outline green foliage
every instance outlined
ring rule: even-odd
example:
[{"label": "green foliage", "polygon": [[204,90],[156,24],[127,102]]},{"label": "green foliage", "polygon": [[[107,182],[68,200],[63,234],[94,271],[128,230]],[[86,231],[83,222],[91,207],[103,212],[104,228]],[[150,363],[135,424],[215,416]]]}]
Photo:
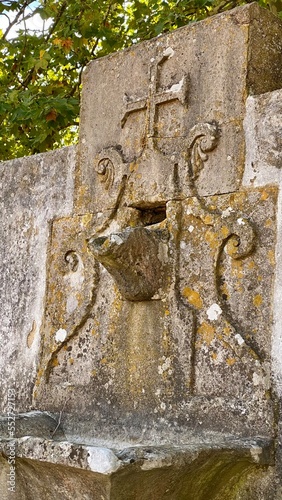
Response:
[{"label": "green foliage", "polygon": [[[45,151],[74,143],[77,138],[80,93],[82,72],[89,61],[126,47],[138,41],[150,38],[184,25],[248,2],[227,0],[135,0],[122,1],[104,0],[2,0],[0,6],[0,61],[0,133],[1,141],[0,160],[18,157]],[[282,0],[261,0],[257,2],[282,18]],[[40,21],[39,28],[32,27],[31,22]]]}]

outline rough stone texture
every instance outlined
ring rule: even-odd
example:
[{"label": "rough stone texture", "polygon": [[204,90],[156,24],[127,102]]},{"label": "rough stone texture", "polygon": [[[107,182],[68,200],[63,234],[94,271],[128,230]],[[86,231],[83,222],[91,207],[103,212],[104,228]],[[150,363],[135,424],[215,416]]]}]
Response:
[{"label": "rough stone texture", "polygon": [[[201,195],[224,193],[237,190],[242,176],[244,161],[244,140],[243,121],[245,113],[245,101],[248,94],[271,91],[282,86],[282,56],[281,23],[271,14],[255,3],[183,28],[152,41],[135,46],[124,53],[116,53],[109,57],[92,61],[84,75],[84,90],[82,98],[81,117],[80,167],[78,172],[76,210],[77,214],[113,208],[118,196],[124,195],[124,202],[132,206],[145,206],[164,203],[175,196],[191,194],[186,168],[185,153],[201,132],[199,124],[216,121],[221,135],[220,145],[209,159],[209,166],[198,171],[196,186]],[[102,162],[106,157],[108,162],[107,167]],[[219,167],[221,172],[220,182],[218,176]],[[213,145],[202,144],[209,148]]]},{"label": "rough stone texture", "polygon": [[282,250],[281,246],[282,236],[282,210],[281,187],[282,181],[281,177],[282,159],[282,89],[254,97],[249,97],[247,101],[245,122],[246,138],[246,163],[243,182],[246,187],[256,187],[271,184],[279,185],[280,189],[277,211],[277,233],[275,285],[274,306],[274,325],[272,343],[273,377],[276,389],[280,397],[282,396],[282,344],[281,321],[282,295]]},{"label": "rough stone texture", "polygon": [[0,368],[1,373],[0,388],[0,405],[2,413],[6,411],[7,401],[7,389],[16,387],[18,411],[26,411],[30,406],[40,340],[40,329],[42,320],[46,287],[46,262],[49,239],[50,223],[54,217],[68,215],[72,212],[73,200],[73,181],[75,162],[75,148],[66,148],[56,152],[0,163],[1,195],[0,205],[1,211],[1,236],[0,240],[1,252],[0,264],[1,268],[1,325]]},{"label": "rough stone texture", "polygon": [[[15,335],[11,338],[11,326],[5,325],[3,365],[10,385],[19,387],[17,407],[16,430],[12,437],[7,422],[7,391],[2,399],[4,417],[0,419],[2,461],[0,484],[6,496],[9,451],[14,441],[17,445],[17,498],[73,498],[121,500],[228,500],[281,500],[281,423],[278,398],[282,390],[281,339],[281,234],[280,149],[280,94],[282,67],[282,24],[268,12],[252,4],[198,23],[90,64],[84,78],[81,118],[81,133],[74,189],[72,183],[75,153],[72,149],[3,165],[3,184],[6,188],[4,221],[6,229],[9,212],[16,226],[5,240],[4,267],[9,242],[12,279],[6,281],[13,305]],[[18,371],[5,368],[15,351]],[[29,411],[31,387],[33,391],[33,411]],[[3,321],[12,321],[9,308]]]},{"label": "rough stone texture", "polygon": [[[93,260],[91,239],[88,249],[85,242],[95,229],[95,220],[91,214],[53,222],[48,281],[50,285],[47,297],[44,330],[44,352],[35,392],[36,404],[51,411],[59,411],[65,406],[65,430],[71,435],[77,433],[89,442],[100,443],[110,434],[112,442],[129,442],[158,443],[181,442],[195,429],[232,432],[242,434],[271,434],[272,420],[272,404],[267,395],[270,385],[270,375],[273,269],[274,263],[276,190],[272,187],[207,198],[205,207],[194,197],[183,202],[171,201],[167,204],[167,218],[162,222],[144,227],[138,224],[130,229],[134,247],[124,246],[122,226],[115,225],[115,233],[103,239],[106,251],[108,273]],[[134,269],[130,261],[139,262],[145,256],[153,260],[153,251],[148,252],[147,233],[161,234],[156,251],[164,265],[164,276],[152,300],[128,297],[130,287],[123,295],[118,288],[119,280],[111,278],[112,267],[120,275],[120,261],[115,246],[131,265],[122,271],[137,291],[140,282],[144,287],[142,268]],[[65,258],[71,250],[77,257],[77,267],[70,270]],[[160,264],[154,271],[157,279],[161,270]],[[142,243],[142,229],[145,234],[145,249]],[[129,223],[121,217],[120,222]],[[95,421],[95,436],[92,427]]]},{"label": "rough stone texture", "polygon": [[[137,499],[148,500],[164,499],[168,500],[206,500],[207,498],[217,500],[227,500],[237,498],[246,478],[251,473],[255,477],[259,466],[272,463],[273,459],[268,442],[247,442],[241,443],[233,439],[219,441],[209,440],[205,442],[196,439],[187,446],[168,448],[163,447],[153,448],[128,448],[116,453],[108,449],[72,445],[68,442],[45,441],[29,437],[18,440],[17,479],[17,493],[12,497],[18,500],[41,498],[54,499],[54,494],[61,499],[80,498],[87,500],[103,499],[108,500],[133,500]],[[8,471],[7,462],[2,458],[2,474]],[[3,498],[10,498],[4,482]],[[257,498],[251,494],[247,498],[251,500]],[[6,451],[4,442],[2,449]]]},{"label": "rough stone texture", "polygon": [[275,183],[280,183],[280,178],[282,166],[282,122],[281,118],[282,110],[282,88],[273,92],[266,93],[259,96],[251,97],[247,98],[245,124],[246,138],[246,166],[243,180],[245,185],[256,186]]}]

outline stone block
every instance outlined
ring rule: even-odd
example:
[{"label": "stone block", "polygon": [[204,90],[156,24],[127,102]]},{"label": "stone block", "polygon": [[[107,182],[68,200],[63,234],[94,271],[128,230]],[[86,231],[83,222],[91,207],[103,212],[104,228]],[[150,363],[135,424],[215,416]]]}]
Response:
[{"label": "stone block", "polygon": [[17,388],[17,411],[27,411],[31,404],[31,397],[36,371],[36,362],[40,345],[40,331],[44,308],[44,300],[46,289],[46,262],[49,245],[49,237],[50,225],[53,218],[71,213],[73,205],[73,181],[75,165],[75,148],[66,148],[59,151],[0,163],[1,195],[0,205],[1,209],[1,236],[0,240],[1,254],[0,264],[1,268],[1,327],[0,368],[1,372],[0,389],[0,406],[3,413],[6,409],[7,390]]},{"label": "stone block", "polygon": [[[248,95],[271,91],[280,87],[282,82],[282,24],[271,14],[254,3],[185,27],[153,40],[90,63],[84,75],[81,111],[80,148],[80,162],[77,174],[77,193],[75,209],[78,214],[114,208],[118,198],[122,198],[125,205],[136,207],[160,206],[170,199],[192,195],[188,185],[183,181],[187,171],[187,154],[192,140],[202,137],[198,124],[215,123],[221,139],[209,161],[208,169],[204,161],[196,182],[198,192],[203,196],[231,192],[239,188],[243,172],[245,148],[243,125],[245,113],[245,102]],[[191,137],[191,131],[196,125],[198,137]],[[210,149],[213,145],[203,141],[202,146]],[[203,160],[205,154],[205,148],[201,155]]]}]

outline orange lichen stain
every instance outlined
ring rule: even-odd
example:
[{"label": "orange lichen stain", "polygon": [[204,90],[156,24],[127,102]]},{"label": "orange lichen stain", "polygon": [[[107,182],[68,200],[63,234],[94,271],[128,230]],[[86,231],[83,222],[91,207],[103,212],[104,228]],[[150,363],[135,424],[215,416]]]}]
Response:
[{"label": "orange lichen stain", "polygon": [[220,286],[220,290],[222,294],[226,296],[227,299],[231,298],[230,297],[229,291],[227,287],[227,285],[228,284],[224,283]]},{"label": "orange lichen stain", "polygon": [[138,168],[138,164],[137,164],[133,162],[131,164],[130,162],[129,168],[130,172],[133,172],[137,170]]},{"label": "orange lichen stain", "polygon": [[269,193],[265,190],[263,190],[262,194],[261,192],[261,196],[260,200],[262,201],[266,201],[269,197]]},{"label": "orange lichen stain", "polygon": [[209,214],[203,217],[203,222],[208,225],[214,224],[213,223],[214,219],[212,215]]},{"label": "orange lichen stain", "polygon": [[238,279],[242,279],[244,274],[243,271],[243,265],[242,261],[234,259],[232,259],[232,275]]},{"label": "orange lichen stain", "polygon": [[255,295],[253,299],[253,303],[255,306],[256,307],[260,307],[263,301],[262,297],[260,297],[262,296],[258,294],[256,295]]},{"label": "orange lichen stain", "polygon": [[210,245],[211,249],[213,249],[217,248],[218,244],[218,238],[217,234],[212,231],[208,230],[205,234],[205,239],[208,243]]},{"label": "orange lichen stain", "polygon": [[27,344],[28,348],[31,348],[33,342],[35,337],[36,329],[36,323],[37,322],[33,321],[31,330],[30,331],[28,334],[27,339]]},{"label": "orange lichen stain", "polygon": [[[247,194],[242,191],[243,192],[237,193],[234,196],[234,200],[238,209],[242,209],[246,201],[247,195]],[[231,197],[232,199],[232,194]]]},{"label": "orange lichen stain", "polygon": [[226,238],[230,233],[229,228],[226,226],[222,226],[224,227],[221,227],[220,231],[223,237]]},{"label": "orange lichen stain", "polygon": [[188,287],[185,287],[182,292],[182,295],[186,298],[189,303],[198,309],[201,309],[203,306],[203,302],[199,293],[196,291]]},{"label": "orange lichen stain", "polygon": [[38,370],[37,374],[37,378],[35,383],[35,387],[36,386],[38,387],[40,384],[41,379],[44,373],[44,371],[42,368]]},{"label": "orange lichen stain", "polygon": [[203,322],[198,329],[197,332],[202,337],[203,341],[209,344],[213,341],[215,333],[215,330],[213,326],[206,322]]},{"label": "orange lichen stain", "polygon": [[275,264],[275,254],[273,250],[269,250],[267,254],[268,259],[270,263],[270,264],[274,266]]},{"label": "orange lichen stain", "polygon": [[271,227],[273,223],[274,222],[270,219],[267,219],[264,224],[265,227]]},{"label": "orange lichen stain", "polygon": [[68,360],[71,365],[75,364],[74,363],[74,360],[75,359],[71,358]]},{"label": "orange lichen stain", "polygon": [[54,367],[59,366],[59,362],[57,357],[55,357],[52,361],[52,367]]},{"label": "orange lichen stain", "polygon": [[225,336],[230,337],[230,336],[232,332],[231,326],[228,324],[227,323],[223,330]]},{"label": "orange lichen stain", "polygon": [[215,201],[215,204],[212,204],[208,206],[208,209],[213,211],[214,210],[218,209],[217,208],[217,199],[214,200],[214,197],[212,197],[212,200]]},{"label": "orange lichen stain", "polygon": [[235,365],[234,364],[236,361],[236,359],[232,358],[228,358],[227,357],[226,362],[229,366]]},{"label": "orange lichen stain", "polygon": [[81,221],[83,226],[86,227],[92,219],[92,214],[86,214],[82,216]]}]

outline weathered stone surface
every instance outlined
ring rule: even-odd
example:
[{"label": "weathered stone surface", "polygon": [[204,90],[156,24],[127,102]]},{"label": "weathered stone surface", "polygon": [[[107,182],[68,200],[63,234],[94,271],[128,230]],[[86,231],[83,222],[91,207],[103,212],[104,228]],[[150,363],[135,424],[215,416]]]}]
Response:
[{"label": "weathered stone surface", "polygon": [[44,307],[44,299],[46,288],[45,274],[47,253],[49,242],[49,225],[52,218],[71,214],[73,203],[73,181],[75,162],[75,148],[67,148],[56,152],[0,163],[1,193],[1,236],[0,240],[1,252],[0,264],[1,268],[1,326],[0,369],[1,373],[0,388],[0,405],[2,413],[6,411],[7,401],[7,390],[16,386],[17,400],[17,411],[27,411],[31,402],[31,396],[36,370],[36,362],[40,344],[40,330]]},{"label": "weathered stone surface", "polygon": [[[246,434],[270,434],[273,422],[272,403],[269,399],[272,313],[271,301],[274,275],[275,213],[277,192],[275,188],[263,188],[203,199],[193,197],[183,201],[168,201],[165,221],[144,227],[132,209],[136,226],[131,227],[129,234],[138,242],[133,251],[123,243],[121,230],[116,221],[114,233],[106,231],[108,237],[99,238],[105,246],[107,271],[93,260],[93,239],[86,247],[86,241],[95,229],[95,219],[90,214],[54,222],[48,280],[50,284],[47,298],[44,330],[43,358],[35,392],[36,405],[58,413],[65,406],[64,428],[69,435],[80,434],[87,442],[100,443],[106,440],[110,429],[111,440],[115,442],[178,443],[188,438],[192,430],[197,428]],[[163,262],[165,276],[152,297],[133,297],[137,285],[143,277],[140,266],[136,268],[132,265],[146,256],[146,251],[134,232],[166,234],[157,250],[160,260],[156,278]],[[129,261],[129,286],[122,275],[122,291],[120,287],[120,258],[124,266]],[[70,271],[65,259],[70,251],[75,252],[79,264]],[[112,243],[118,248],[118,255],[112,249]]]},{"label": "weathered stone surface", "polygon": [[[254,97],[249,97],[247,101],[245,124],[246,138],[246,164],[244,174],[243,182],[246,187],[256,187],[274,183],[281,188],[282,147],[282,122],[281,118],[282,110],[282,89]],[[280,398],[282,395],[282,346],[281,323],[282,293],[282,263],[281,259],[282,251],[281,247],[282,235],[282,201],[280,192],[278,200],[277,213],[277,242],[275,252],[276,267],[275,276],[275,291],[273,305],[273,314],[274,324],[272,342],[273,381]]]},{"label": "weathered stone surface", "polygon": [[[280,168],[280,104],[282,27],[279,21],[254,3],[169,34],[90,64],[84,79],[81,120],[81,134],[75,183],[73,187],[75,151],[71,149],[1,165],[5,190],[3,198],[5,239],[2,262],[6,295],[11,295],[11,302],[5,301],[2,366],[6,380],[2,393],[0,486],[6,497],[11,447],[16,443],[16,500],[39,498],[133,500],[232,500],[281,500],[281,425],[278,400],[282,385],[281,340],[281,196],[279,192]],[[8,365],[15,358],[18,369],[11,371]],[[17,403],[9,398],[17,388]],[[252,98],[247,95],[269,92]]]},{"label": "weathered stone surface", "polygon": [[[16,479],[18,486],[14,499],[18,500],[43,497],[52,500],[58,495],[63,499],[76,498],[114,500],[132,500],[136,499],[149,500],[161,499],[180,500],[201,500],[212,499],[225,500],[236,499],[239,484],[243,492],[247,474],[254,473],[259,465],[268,465],[274,462],[270,443],[263,441],[240,441],[232,439],[218,440],[209,438],[205,441],[194,439],[189,446],[148,448],[141,447],[124,449],[115,452],[107,449],[72,445],[66,442],[54,442],[31,438],[22,438],[18,443],[17,475]],[[2,458],[2,471],[8,472],[7,462]],[[3,492],[9,498],[6,487]],[[255,498],[249,495],[249,499]]]},{"label": "weathered stone surface", "polygon": [[[27,433],[31,436],[35,436],[42,439],[50,439],[61,440],[65,438],[65,436],[59,423],[54,416],[51,416],[50,414],[38,411],[32,411],[34,412],[22,413],[15,413],[15,426],[14,437],[15,439],[22,438],[26,438]],[[8,441],[10,439],[9,416],[5,415],[0,417],[0,436]]]},{"label": "weathered stone surface", "polygon": [[244,184],[257,186],[280,181],[280,172],[282,168],[282,122],[281,118],[282,110],[282,89],[272,92],[253,97],[249,97],[247,101],[246,110],[245,126],[246,134],[246,166],[244,174]]},{"label": "weathered stone surface", "polygon": [[196,183],[200,195],[226,193],[238,189],[242,175],[244,162],[244,140],[243,121],[245,113],[245,100],[248,94],[266,92],[282,87],[282,24],[273,16],[255,3],[181,29],[144,44],[135,46],[124,52],[91,62],[85,74],[81,113],[80,165],[77,178],[76,213],[94,212],[115,206],[118,197],[123,197],[124,202],[130,206],[146,206],[164,203],[171,197],[192,195],[185,178],[187,168],[186,153],[190,146],[189,139],[192,130],[198,124],[216,122],[221,136],[220,144],[210,159],[208,168],[201,168]]}]

